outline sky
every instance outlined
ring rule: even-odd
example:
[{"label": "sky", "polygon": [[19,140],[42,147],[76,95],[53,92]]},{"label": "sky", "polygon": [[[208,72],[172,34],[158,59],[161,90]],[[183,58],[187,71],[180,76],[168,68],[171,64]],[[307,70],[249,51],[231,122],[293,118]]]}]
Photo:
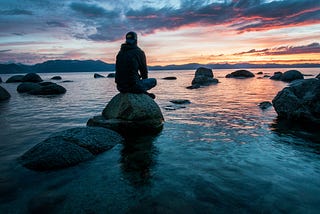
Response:
[{"label": "sky", "polygon": [[114,63],[116,55],[128,31],[135,31],[138,35],[138,45],[146,53],[148,65],[162,65],[196,63],[204,64],[215,63],[254,63],[258,64],[271,63],[293,64],[298,63],[320,63],[320,0],[131,0],[26,0],[0,0],[0,63],[16,63],[33,64],[56,59],[101,60],[108,63]]}]

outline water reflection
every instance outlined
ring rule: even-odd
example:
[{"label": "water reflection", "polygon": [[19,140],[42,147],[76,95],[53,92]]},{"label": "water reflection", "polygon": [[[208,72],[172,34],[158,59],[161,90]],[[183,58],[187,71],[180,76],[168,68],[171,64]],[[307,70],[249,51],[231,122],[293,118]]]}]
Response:
[{"label": "water reflection", "polygon": [[121,168],[123,172],[124,176],[133,186],[137,186],[150,184],[150,181],[152,177],[152,167],[156,164],[155,160],[158,152],[156,147],[153,145],[154,139],[155,141],[156,136],[143,136],[141,137],[133,137],[127,138],[123,148],[121,152],[121,158],[120,160],[121,164]]}]

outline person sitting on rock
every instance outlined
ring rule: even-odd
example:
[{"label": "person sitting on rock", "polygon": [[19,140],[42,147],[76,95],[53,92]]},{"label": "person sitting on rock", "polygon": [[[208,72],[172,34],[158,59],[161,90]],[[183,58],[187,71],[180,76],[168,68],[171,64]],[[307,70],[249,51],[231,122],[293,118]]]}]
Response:
[{"label": "person sitting on rock", "polygon": [[144,93],[148,95],[154,99],[156,95],[146,92],[156,86],[157,82],[155,78],[148,78],[148,72],[145,53],[137,46],[137,34],[134,32],[128,32],[126,35],[126,43],[122,44],[119,52],[116,57],[116,64],[115,81],[117,85],[117,89],[122,93]]}]

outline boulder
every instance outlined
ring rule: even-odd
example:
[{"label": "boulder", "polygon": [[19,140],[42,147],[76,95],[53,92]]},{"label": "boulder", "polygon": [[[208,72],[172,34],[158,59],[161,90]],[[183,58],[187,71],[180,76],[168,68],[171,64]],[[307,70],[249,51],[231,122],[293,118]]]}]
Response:
[{"label": "boulder", "polygon": [[30,169],[40,171],[58,169],[73,166],[79,163],[93,158],[98,154],[108,150],[117,144],[122,142],[125,140],[117,133],[108,129],[97,127],[78,127],[55,133],[26,152],[18,159],[22,165]]},{"label": "boulder", "polygon": [[315,78],[309,79],[296,81],[290,84],[290,85],[279,92],[272,101],[274,108],[277,113],[279,118],[284,119],[301,122],[312,123],[320,124],[320,80]]},{"label": "boulder", "polygon": [[87,125],[90,126],[99,126],[112,129],[124,135],[133,135],[131,134],[147,135],[157,133],[161,131],[163,126],[164,119],[160,109],[154,100],[145,94],[120,93],[113,97],[110,101],[105,108],[100,116],[96,116],[88,120]]},{"label": "boulder", "polygon": [[281,78],[283,74],[282,72],[276,72],[273,74],[274,75],[270,77],[270,79],[275,80],[281,80]]},{"label": "boulder", "polygon": [[11,96],[8,91],[4,88],[0,86],[0,101],[6,100],[10,98]]},{"label": "boulder", "polygon": [[15,76],[11,76],[11,77],[7,79],[6,83],[11,83],[20,82],[24,82],[22,81],[24,77],[24,75],[13,75]]},{"label": "boulder", "polygon": [[61,80],[63,78],[60,76],[54,76],[50,79],[55,80]]},{"label": "boulder", "polygon": [[109,78],[114,78],[115,77],[115,73],[110,73],[106,76]]},{"label": "boulder", "polygon": [[256,76],[253,73],[247,70],[237,70],[231,73],[226,75],[226,78],[250,78]]},{"label": "boulder", "polygon": [[316,78],[320,79],[320,73],[314,78]]},{"label": "boulder", "polygon": [[104,78],[104,76],[97,73],[95,73],[94,76],[94,78]]},{"label": "boulder", "polygon": [[170,100],[171,103],[178,104],[190,104],[191,103],[190,100],[184,99],[176,99],[174,100]]},{"label": "boulder", "polygon": [[33,95],[53,95],[64,94],[66,91],[67,90],[63,87],[55,83],[49,82],[45,82],[37,83],[25,82],[27,83],[22,83],[17,87],[17,91],[20,93],[27,93]]},{"label": "boulder", "polygon": [[264,73],[261,71],[256,73],[258,74],[256,75],[262,75]]},{"label": "boulder", "polygon": [[34,73],[29,73],[27,74],[22,78],[22,82],[32,82],[36,83],[44,81],[42,79],[38,74]]},{"label": "boulder", "polygon": [[299,71],[295,70],[289,70],[285,72],[284,72],[281,77],[280,80],[286,82],[291,82],[295,80],[301,79],[305,79],[304,78],[303,74]]},{"label": "boulder", "polygon": [[2,83],[2,78],[0,76],[0,83]]},{"label": "boulder", "polygon": [[192,81],[192,85],[207,85],[214,84],[218,83],[218,80],[212,77],[214,77],[212,70],[208,68],[202,67],[200,67],[196,70],[194,78]]}]

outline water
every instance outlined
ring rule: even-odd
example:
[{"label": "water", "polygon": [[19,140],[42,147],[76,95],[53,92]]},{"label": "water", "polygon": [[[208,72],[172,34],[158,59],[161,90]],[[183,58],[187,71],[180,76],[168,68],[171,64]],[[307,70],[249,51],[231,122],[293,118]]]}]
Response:
[{"label": "water", "polygon": [[[16,93],[17,83],[1,84],[13,95],[9,101],[0,103],[0,213],[227,213],[318,213],[320,206],[320,153],[319,134],[300,130],[293,131],[277,128],[276,113],[272,107],[263,111],[257,105],[263,101],[271,101],[274,97],[287,83],[265,79],[225,79],[225,75],[234,70],[215,70],[214,75],[220,80],[219,84],[193,90],[186,89],[191,83],[195,71],[152,71],[150,77],[158,78],[158,86],[151,91],[157,95],[156,101],[162,110],[165,120],[164,130],[157,136],[139,139],[140,143],[133,147],[118,145],[111,150],[99,155],[95,159],[67,169],[45,172],[34,172],[20,166],[15,160],[31,147],[45,139],[52,133],[70,128],[84,126],[90,117],[100,114],[107,103],[117,92],[115,88],[114,79],[93,79],[93,73],[40,74],[43,79],[48,80],[55,75],[61,75],[64,80],[73,80],[73,82],[61,83],[67,90],[66,94],[59,96],[33,96]],[[166,110],[172,99],[189,99],[191,103],[172,111]],[[250,69],[255,73],[261,71],[268,73],[287,69]],[[298,69],[306,74],[317,74],[320,69]],[[178,80],[162,80],[168,76],[176,76]],[[1,75],[3,80],[7,80],[8,75]]]}]

